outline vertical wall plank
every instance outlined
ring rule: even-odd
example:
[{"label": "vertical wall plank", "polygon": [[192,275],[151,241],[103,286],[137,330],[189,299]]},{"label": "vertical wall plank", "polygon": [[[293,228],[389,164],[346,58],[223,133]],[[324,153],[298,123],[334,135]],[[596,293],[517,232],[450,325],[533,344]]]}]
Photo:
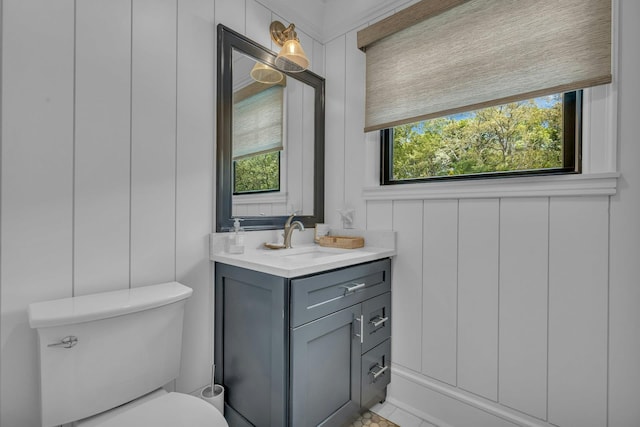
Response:
[{"label": "vertical wall plank", "polygon": [[505,199],[501,201],[500,214],[500,253],[499,382],[499,402],[541,419],[546,419],[547,365],[548,268],[548,198],[540,199]]},{"label": "vertical wall plank", "polygon": [[423,263],[422,373],[452,385],[456,385],[457,323],[457,301],[458,287],[457,278],[458,258],[458,200],[443,200],[441,201],[426,201],[424,206]]},{"label": "vertical wall plank", "polygon": [[208,259],[209,251],[209,234],[212,230],[213,206],[213,178],[214,124],[213,116],[215,96],[214,62],[208,52],[214,52],[216,48],[213,1],[208,0],[180,0],[178,4],[177,135],[176,242],[176,279],[193,289],[194,293],[186,303],[180,376],[177,382],[177,391],[190,392],[205,384],[213,358],[213,325],[211,264]]},{"label": "vertical wall plank", "polygon": [[245,0],[246,16],[245,20],[246,24],[246,36],[263,46],[270,48],[271,44],[271,40],[269,28],[271,21],[271,11],[259,3],[255,0]]},{"label": "vertical wall plank", "polygon": [[551,198],[550,213],[549,311],[549,422],[561,426],[578,425],[582,427],[606,426],[607,399],[608,239],[609,197]]},{"label": "vertical wall plank", "polygon": [[[296,26],[296,32],[300,41],[301,46],[302,46],[304,51],[310,62],[310,68],[314,62],[313,54],[314,56],[313,42],[314,42],[313,38],[304,32],[303,28]],[[280,46],[276,50],[276,52],[280,50]]]},{"label": "vertical wall plank", "polygon": [[460,200],[459,210],[458,319],[458,386],[466,390],[493,400],[497,400],[498,332],[498,262],[499,230],[499,201],[495,199],[477,200]]},{"label": "vertical wall plank", "polygon": [[366,204],[362,197],[362,191],[365,175],[364,160],[365,143],[364,128],[365,83],[363,79],[353,77],[365,75],[365,54],[357,48],[357,29],[346,34],[346,61],[345,72],[349,81],[345,93],[345,122],[349,124],[345,131],[345,200],[350,208],[355,210],[353,228],[364,228],[366,224]]},{"label": "vertical wall plank", "polygon": [[0,426],[35,426],[40,424],[39,408],[36,332],[29,327],[26,308],[29,303],[71,296],[72,283],[73,111],[73,70],[74,4],[72,0],[51,1],[45,0],[3,0],[2,5],[2,109],[0,219],[0,284],[1,327],[0,332]]},{"label": "vertical wall plank", "polygon": [[321,76],[325,76],[325,46],[317,40],[313,40],[313,58],[311,66],[311,70],[317,74]]},{"label": "vertical wall plank", "polygon": [[132,69],[132,119],[131,180],[131,286],[138,286],[175,280],[175,201],[176,167],[176,0],[133,0]]},{"label": "vertical wall plank", "polygon": [[640,14],[640,2],[623,0],[618,7],[621,48],[618,65],[619,86],[610,85],[618,93],[617,116],[618,154],[618,171],[623,178],[618,180],[619,184],[617,194],[611,197],[610,214],[609,341],[609,354],[608,427],[622,427],[637,424],[640,419],[640,406],[637,398],[640,394],[640,370],[637,365],[640,358],[640,335],[632,325],[640,325],[640,287],[637,282],[640,277],[640,264],[637,259],[640,252],[640,227],[638,221],[640,217],[640,168],[637,163],[640,158],[640,145],[637,138],[638,112],[640,108],[640,83],[634,76],[640,68],[640,49],[636,49],[636,41],[640,39],[640,26],[634,24]]},{"label": "vertical wall plank", "polygon": [[130,165],[130,137],[131,9],[131,0],[89,0],[76,3],[76,113],[74,229],[74,260],[75,296],[129,287],[129,263]]},{"label": "vertical wall plank", "polygon": [[231,0],[214,0],[215,4],[215,18],[216,24],[221,23],[235,31],[244,34],[246,33],[245,20],[245,1]]},{"label": "vertical wall plank", "polygon": [[325,223],[342,226],[337,210],[343,208],[344,202],[345,162],[344,155],[345,133],[345,35],[335,39],[326,45],[326,113],[325,154]]},{"label": "vertical wall plank", "polygon": [[366,213],[367,217],[366,228],[369,230],[393,230],[393,201],[368,201],[366,207]]},{"label": "vertical wall plank", "polygon": [[406,367],[415,371],[421,371],[421,351],[422,347],[420,327],[422,323],[422,241],[415,236],[422,236],[423,212],[423,201],[393,201],[393,228],[397,233],[397,255],[392,266],[392,287],[393,291],[392,306],[393,323],[392,330],[393,337],[392,346],[393,362]]}]

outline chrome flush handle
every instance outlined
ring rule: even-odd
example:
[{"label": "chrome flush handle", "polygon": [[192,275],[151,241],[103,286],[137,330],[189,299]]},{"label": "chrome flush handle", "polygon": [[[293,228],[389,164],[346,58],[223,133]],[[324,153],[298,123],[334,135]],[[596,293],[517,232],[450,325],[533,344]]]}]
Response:
[{"label": "chrome flush handle", "polygon": [[361,344],[363,344],[364,340],[364,317],[365,316],[361,315],[360,316],[355,318],[354,320],[359,322],[359,335],[358,333],[354,333],[355,336],[359,338]]},{"label": "chrome flush handle", "polygon": [[74,347],[78,342],[78,338],[75,336],[69,336],[65,337],[60,341],[56,343],[50,344],[46,347],[59,347],[68,349]]},{"label": "chrome flush handle", "polygon": [[377,380],[379,376],[383,375],[388,369],[388,365],[383,366],[379,364],[376,364],[369,372],[373,377],[373,383]]},{"label": "chrome flush handle", "polygon": [[373,325],[374,328],[378,328],[381,324],[382,325],[390,319],[387,317],[376,316],[376,318],[372,319],[369,323]]},{"label": "chrome flush handle", "polygon": [[365,287],[366,287],[366,283],[358,283],[354,282],[347,285],[343,285],[339,286],[340,288],[344,289],[344,293],[346,296],[346,294],[354,292]]}]

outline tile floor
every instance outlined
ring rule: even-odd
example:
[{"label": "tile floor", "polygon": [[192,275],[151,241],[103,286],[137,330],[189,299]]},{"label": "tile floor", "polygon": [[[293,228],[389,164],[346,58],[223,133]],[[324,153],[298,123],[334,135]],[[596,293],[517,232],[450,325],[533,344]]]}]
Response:
[{"label": "tile floor", "polygon": [[386,402],[382,404],[378,404],[370,410],[384,418],[385,418],[401,427],[437,427],[435,425],[421,419],[397,407],[390,403]]},{"label": "tile floor", "polygon": [[396,424],[372,412],[368,411],[363,414],[355,421],[348,427],[401,427]]}]

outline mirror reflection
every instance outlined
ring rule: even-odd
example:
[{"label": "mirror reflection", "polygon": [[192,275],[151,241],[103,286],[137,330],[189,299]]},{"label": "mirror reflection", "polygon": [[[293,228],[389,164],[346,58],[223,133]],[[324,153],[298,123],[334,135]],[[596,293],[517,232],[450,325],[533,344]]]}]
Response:
[{"label": "mirror reflection", "polygon": [[296,219],[309,227],[324,221],[324,79],[308,70],[296,73],[283,71],[275,66],[276,54],[242,35],[220,24],[218,28],[218,55],[217,96],[216,231],[228,231],[232,228],[234,216],[243,218],[242,226],[248,230],[282,228],[289,214],[296,212]]},{"label": "mirror reflection", "polygon": [[295,212],[301,215],[313,215],[314,153],[314,89],[295,79],[289,78],[279,71],[235,49],[233,53],[232,168],[232,216],[277,216]]}]

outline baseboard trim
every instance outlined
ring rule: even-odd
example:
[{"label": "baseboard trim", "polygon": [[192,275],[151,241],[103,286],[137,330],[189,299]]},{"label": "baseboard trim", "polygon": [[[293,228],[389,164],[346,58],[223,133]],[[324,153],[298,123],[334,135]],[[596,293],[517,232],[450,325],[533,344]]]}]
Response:
[{"label": "baseboard trim", "polygon": [[[462,425],[474,425],[472,420],[465,422],[468,418],[461,415],[462,419],[444,419],[425,412],[425,408],[419,408],[411,404],[417,400],[427,402],[433,400],[427,395],[432,391],[453,401],[448,402],[451,406],[462,405],[469,406],[481,411],[487,415],[495,417],[496,421],[495,425],[506,422],[523,427],[554,427],[553,425],[541,420],[527,415],[494,402],[488,401],[480,397],[429,378],[398,365],[393,365],[390,391],[387,400],[394,405],[441,427],[458,427]],[[420,387],[409,393],[401,387],[394,387],[394,379],[398,385],[406,380]],[[457,414],[461,414],[466,411],[453,411]],[[416,391],[423,396],[415,396]],[[424,389],[424,393],[420,393],[420,388]]]},{"label": "baseboard trim", "polygon": [[454,427],[446,422],[427,413],[417,408],[415,408],[393,397],[389,397],[385,400],[394,406],[412,414],[426,421],[439,427]]}]

